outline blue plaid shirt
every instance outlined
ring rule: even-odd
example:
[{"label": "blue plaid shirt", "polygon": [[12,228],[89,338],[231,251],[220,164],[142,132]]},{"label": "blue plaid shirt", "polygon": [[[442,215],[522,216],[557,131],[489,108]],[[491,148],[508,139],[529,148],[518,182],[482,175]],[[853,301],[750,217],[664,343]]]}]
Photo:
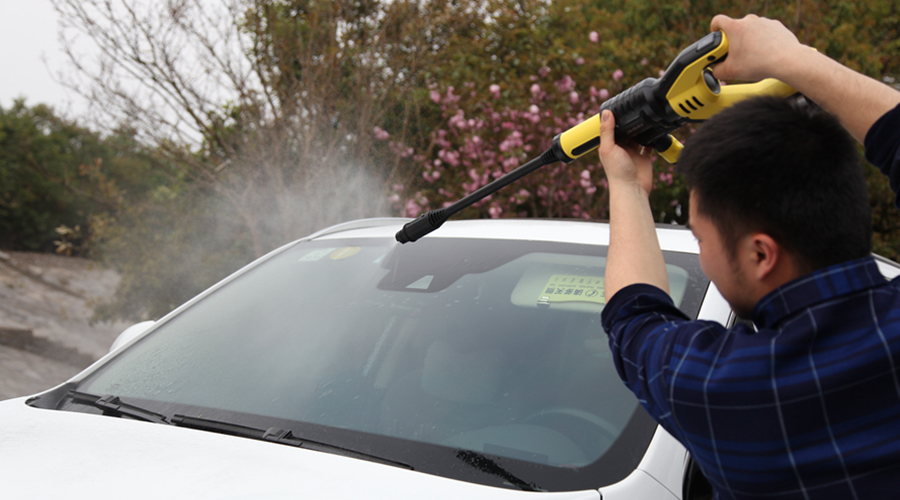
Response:
[{"label": "blue plaid shirt", "polygon": [[728,329],[715,322],[688,319],[662,290],[646,284],[631,285],[614,294],[602,316],[619,374],[655,420],[686,446],[714,487],[718,498],[777,499],[892,498],[900,497],[900,382],[897,368],[900,364],[900,278],[888,283],[879,272],[873,258],[869,257],[825,268],[792,281],[767,294],[757,305],[752,316],[758,332],[742,323]]}]

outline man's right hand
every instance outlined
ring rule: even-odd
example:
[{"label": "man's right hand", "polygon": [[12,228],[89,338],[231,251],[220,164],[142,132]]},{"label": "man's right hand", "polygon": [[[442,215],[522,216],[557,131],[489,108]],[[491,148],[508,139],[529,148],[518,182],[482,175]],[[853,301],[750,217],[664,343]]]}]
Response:
[{"label": "man's right hand", "polygon": [[733,19],[725,15],[718,15],[713,18],[711,24],[711,31],[722,30],[728,38],[729,48],[727,60],[713,67],[713,72],[717,79],[728,80],[737,79],[749,81],[756,81],[771,77],[776,77],[790,60],[801,55],[799,51],[810,50],[799,42],[796,36],[779,21],[760,17],[751,14],[741,19]]},{"label": "man's right hand", "polygon": [[755,81],[770,77],[783,81],[829,112],[837,116],[846,129],[860,142],[864,142],[866,134],[876,120],[900,103],[900,92],[878,81],[856,72],[818,52],[800,44],[796,37],[780,22],[751,15],[738,20],[720,14],[711,21],[711,30],[722,30],[730,41],[728,58],[714,67],[713,71],[716,78]]}]

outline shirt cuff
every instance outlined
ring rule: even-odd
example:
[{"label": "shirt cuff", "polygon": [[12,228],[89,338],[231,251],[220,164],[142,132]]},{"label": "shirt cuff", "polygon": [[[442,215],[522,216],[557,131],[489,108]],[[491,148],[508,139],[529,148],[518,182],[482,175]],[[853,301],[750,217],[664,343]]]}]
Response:
[{"label": "shirt cuff", "polygon": [[864,139],[865,153],[866,160],[875,166],[888,177],[893,191],[898,194],[895,204],[900,208],[900,104],[883,115],[871,126]]},{"label": "shirt cuff", "polygon": [[614,294],[612,298],[608,301],[601,313],[601,324],[606,332],[612,331],[612,325],[620,319],[631,315],[631,308],[626,308],[633,300],[641,296],[649,297],[654,302],[675,308],[674,303],[669,295],[661,289],[652,285],[641,283],[637,283],[622,288]]}]

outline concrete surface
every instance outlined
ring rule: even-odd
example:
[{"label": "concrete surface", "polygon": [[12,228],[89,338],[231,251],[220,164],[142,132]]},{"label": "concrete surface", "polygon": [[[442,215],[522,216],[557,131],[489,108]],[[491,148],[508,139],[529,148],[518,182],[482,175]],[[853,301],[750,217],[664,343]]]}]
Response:
[{"label": "concrete surface", "polygon": [[122,322],[90,323],[94,306],[111,296],[119,279],[115,272],[103,269],[90,261],[84,259],[54,255],[17,252],[0,252],[0,399],[28,395],[48,389],[66,380],[106,353],[117,335],[131,324]]}]

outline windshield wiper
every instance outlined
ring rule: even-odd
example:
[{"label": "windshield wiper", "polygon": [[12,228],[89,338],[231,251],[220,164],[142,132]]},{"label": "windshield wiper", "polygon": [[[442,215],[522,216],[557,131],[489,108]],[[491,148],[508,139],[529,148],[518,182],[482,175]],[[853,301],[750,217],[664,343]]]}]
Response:
[{"label": "windshield wiper", "polygon": [[104,395],[102,396],[71,390],[65,395],[75,403],[90,406],[102,410],[104,415],[109,415],[121,417],[126,417],[155,423],[170,424],[166,416],[122,401],[118,396],[110,395]]},{"label": "windshield wiper", "polygon": [[264,429],[256,428],[233,423],[198,417],[176,414],[169,420],[172,424],[183,427],[266,441],[304,448],[310,450],[331,453],[411,470],[415,469],[408,464],[338,446],[298,437],[293,434],[291,430],[286,430],[275,427]]},{"label": "windshield wiper", "polygon": [[547,491],[540,488],[535,483],[529,483],[516,476],[502,467],[495,461],[480,453],[469,450],[460,450],[456,453],[456,457],[468,465],[486,474],[497,476],[507,481],[507,483],[524,491]]}]

